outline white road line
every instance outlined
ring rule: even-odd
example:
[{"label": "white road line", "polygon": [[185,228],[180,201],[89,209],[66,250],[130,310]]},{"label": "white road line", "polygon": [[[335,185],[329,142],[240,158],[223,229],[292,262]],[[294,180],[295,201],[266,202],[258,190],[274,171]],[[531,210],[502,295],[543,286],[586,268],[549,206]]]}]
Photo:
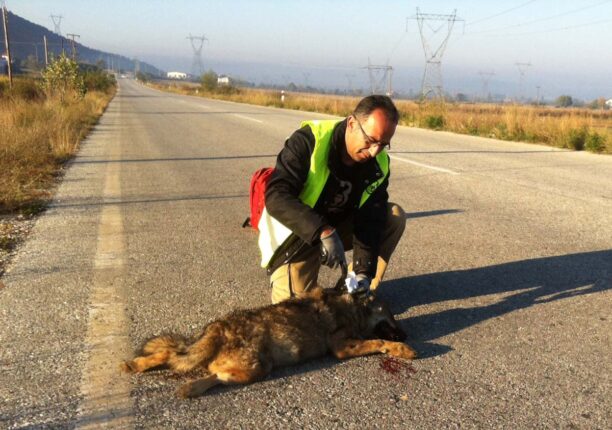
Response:
[{"label": "white road line", "polygon": [[260,123],[263,123],[263,121],[253,118],[249,117],[239,114],[232,114],[235,116],[244,119],[249,120]]},{"label": "white road line", "polygon": [[389,155],[391,159],[403,162],[425,168],[437,171],[454,175],[458,175],[461,173],[447,169],[426,164],[403,158],[393,155],[389,154]]},{"label": "white road line", "polygon": [[191,106],[195,106],[194,105],[199,108],[207,109],[211,109],[211,106],[199,103],[201,101],[199,100],[190,100],[192,99],[185,100],[181,99],[177,99],[180,103]]},{"label": "white road line", "polygon": [[[79,407],[76,428],[83,429],[115,428],[130,429],[134,427],[133,401],[130,395],[131,390],[130,378],[119,373],[119,360],[129,356],[128,318],[125,313],[126,303],[122,287],[125,247],[123,225],[120,206],[111,204],[121,196],[119,176],[120,163],[110,162],[107,167],[104,191],[104,203],[98,227],[98,240],[90,300],[87,332],[84,344],[86,358],[81,381],[81,393],[83,397]],[[118,147],[113,154],[117,159]]]}]

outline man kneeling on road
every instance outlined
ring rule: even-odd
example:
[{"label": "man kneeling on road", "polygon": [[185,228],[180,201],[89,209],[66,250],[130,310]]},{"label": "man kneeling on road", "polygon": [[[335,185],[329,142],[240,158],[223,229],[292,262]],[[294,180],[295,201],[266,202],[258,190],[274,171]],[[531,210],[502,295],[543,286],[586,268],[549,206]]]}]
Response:
[{"label": "man kneeling on road", "polygon": [[388,201],[389,157],[384,148],[389,146],[399,119],[398,111],[389,97],[374,94],[361,100],[351,115],[342,121],[330,120],[307,121],[289,137],[277,158],[275,169],[266,188],[265,206],[259,226],[260,231],[259,244],[262,255],[262,265],[271,274],[272,302],[276,303],[308,291],[316,286],[320,265],[324,264],[330,267],[346,266],[345,250],[354,249],[352,268],[356,275],[359,290],[374,291],[381,282],[391,256],[405,229],[405,213],[401,207]]}]

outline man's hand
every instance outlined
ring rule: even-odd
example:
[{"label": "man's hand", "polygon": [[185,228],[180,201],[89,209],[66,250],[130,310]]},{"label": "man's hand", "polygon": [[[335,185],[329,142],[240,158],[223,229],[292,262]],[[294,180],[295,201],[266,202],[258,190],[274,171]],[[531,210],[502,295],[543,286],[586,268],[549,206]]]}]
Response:
[{"label": "man's hand", "polygon": [[346,267],[346,261],[343,244],[338,234],[335,229],[328,229],[323,230],[321,234],[321,263],[333,269],[337,268],[340,264]]}]

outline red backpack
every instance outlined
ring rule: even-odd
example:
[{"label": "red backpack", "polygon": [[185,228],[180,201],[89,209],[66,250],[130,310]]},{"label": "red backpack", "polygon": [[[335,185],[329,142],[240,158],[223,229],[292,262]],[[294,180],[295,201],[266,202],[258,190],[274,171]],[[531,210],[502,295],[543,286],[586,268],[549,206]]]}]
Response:
[{"label": "red backpack", "polygon": [[266,167],[258,170],[254,173],[251,179],[249,192],[250,202],[250,217],[247,217],[243,223],[242,228],[246,227],[250,225],[254,230],[259,231],[257,227],[265,205],[265,193],[267,185],[272,173],[274,172],[274,168],[270,167]]}]

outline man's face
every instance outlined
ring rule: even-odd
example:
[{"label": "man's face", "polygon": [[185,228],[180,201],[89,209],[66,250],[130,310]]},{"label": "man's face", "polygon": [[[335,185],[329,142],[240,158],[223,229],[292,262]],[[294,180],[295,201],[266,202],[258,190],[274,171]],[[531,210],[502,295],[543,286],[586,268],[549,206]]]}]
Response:
[{"label": "man's face", "polygon": [[344,159],[345,164],[363,163],[375,157],[382,151],[384,146],[389,145],[396,129],[396,124],[388,120],[383,109],[376,109],[364,120],[358,120],[355,116],[350,116],[348,120],[345,136],[347,155]]}]

